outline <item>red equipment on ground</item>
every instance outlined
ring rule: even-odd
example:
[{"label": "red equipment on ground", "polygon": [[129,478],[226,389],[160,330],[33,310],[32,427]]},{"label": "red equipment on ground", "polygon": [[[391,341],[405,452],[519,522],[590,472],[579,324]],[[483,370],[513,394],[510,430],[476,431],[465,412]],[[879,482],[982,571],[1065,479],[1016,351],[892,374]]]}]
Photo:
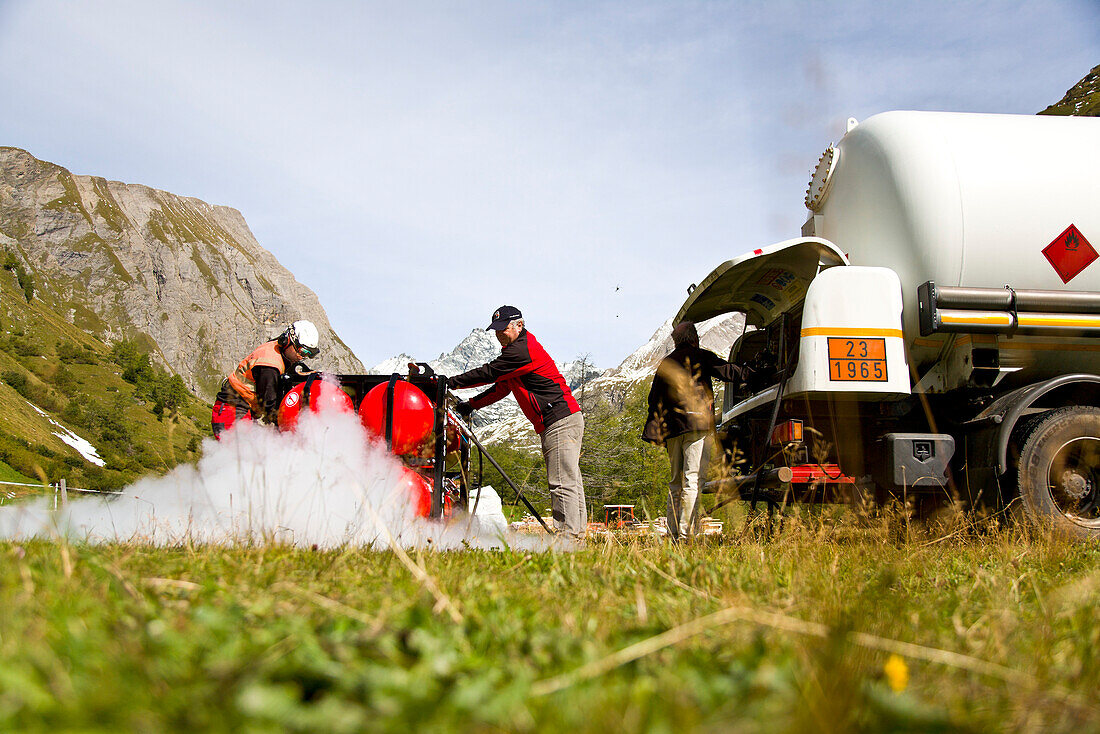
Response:
[{"label": "red equipment on ground", "polygon": [[309,410],[314,412],[334,410],[350,413],[354,412],[352,398],[338,386],[322,380],[315,380],[297,384],[287,392],[279,406],[278,421],[280,429],[285,431],[294,430],[297,425],[308,385],[308,394]]},{"label": "red equipment on ground", "polygon": [[[308,402],[314,410],[326,409],[326,398],[337,401],[342,409],[348,409],[347,401],[375,440],[383,440],[404,465],[395,479],[414,511],[417,516],[440,519],[451,517],[455,507],[468,507],[470,483],[475,467],[471,465],[471,454],[474,448],[478,451],[477,476],[481,475],[481,458],[486,459],[501,475],[532,514],[537,516],[538,512],[479,441],[465,422],[446,406],[453,397],[447,389],[447,376],[436,374],[427,363],[410,364],[409,376],[352,374],[327,375],[336,380],[338,388],[346,397],[330,392],[334,383],[322,384],[320,373],[296,373],[288,376],[288,382],[306,384],[290,388],[289,406],[284,408],[280,424],[289,429],[300,416],[301,402]],[[539,521],[549,534],[554,533],[539,516]],[[392,427],[386,419],[387,412],[393,415]],[[316,403],[312,392],[319,387]]]},{"label": "red equipment on ground", "polygon": [[400,485],[401,489],[407,493],[415,507],[417,517],[428,517],[431,509],[431,491],[430,482],[408,467],[404,467],[401,474]]},{"label": "red equipment on ground", "polygon": [[[432,492],[432,481],[408,467],[403,467],[399,487],[407,493],[415,507],[415,513],[417,517],[429,517],[431,512]],[[450,495],[444,495],[443,517],[451,517],[453,505]]]},{"label": "red equipment on ground", "polygon": [[[393,406],[392,449],[394,454],[401,455],[407,454],[417,449],[432,430],[435,418],[435,408],[430,399],[417,387],[400,379],[393,384]],[[364,396],[359,409],[360,418],[365,427],[376,436],[384,439],[386,434],[386,405],[388,384],[377,384]]]}]

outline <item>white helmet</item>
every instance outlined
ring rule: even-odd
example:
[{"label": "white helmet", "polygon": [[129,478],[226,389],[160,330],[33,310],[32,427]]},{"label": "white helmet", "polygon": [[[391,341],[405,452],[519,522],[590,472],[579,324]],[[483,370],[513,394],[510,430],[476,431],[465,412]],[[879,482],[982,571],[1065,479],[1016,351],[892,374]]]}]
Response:
[{"label": "white helmet", "polygon": [[309,357],[316,356],[319,352],[319,334],[317,328],[311,321],[305,320],[294,321],[288,330],[289,341],[298,346],[303,356]]}]

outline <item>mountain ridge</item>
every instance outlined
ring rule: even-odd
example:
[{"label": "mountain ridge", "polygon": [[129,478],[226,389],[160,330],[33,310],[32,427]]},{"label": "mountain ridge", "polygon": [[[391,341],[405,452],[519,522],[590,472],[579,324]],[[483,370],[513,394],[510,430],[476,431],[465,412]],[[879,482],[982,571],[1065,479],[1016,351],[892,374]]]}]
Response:
[{"label": "mountain ridge", "polygon": [[256,241],[240,210],[144,186],[73,173],[62,166],[40,159],[20,148],[0,147],[0,248],[8,249],[33,276],[40,296],[80,328],[111,344],[127,337],[139,339],[154,360],[180,375],[190,389],[210,401],[223,376],[256,345],[277,335],[290,321],[303,318],[314,321],[321,333],[323,353],[314,366],[340,372],[362,372],[362,365],[334,331],[315,293],[300,282]]},{"label": "mountain ridge", "polygon": [[[582,406],[603,399],[613,406],[620,407],[632,387],[651,378],[659,362],[672,351],[671,331],[673,326],[671,316],[654,333],[648,341],[629,355],[615,367],[599,370],[582,359],[555,363]],[[518,448],[534,450],[539,446],[538,439],[513,397],[509,396],[476,412],[473,422],[481,440],[488,443],[506,442]],[[452,376],[486,363],[500,353],[499,342],[485,330],[475,328],[454,349],[427,363],[438,373]],[[744,331],[744,314],[728,314],[697,324],[701,345],[725,357],[736,338]],[[383,361],[369,370],[373,374],[406,373],[411,357],[401,354]],[[485,388],[455,391],[459,397],[467,399]]]}]

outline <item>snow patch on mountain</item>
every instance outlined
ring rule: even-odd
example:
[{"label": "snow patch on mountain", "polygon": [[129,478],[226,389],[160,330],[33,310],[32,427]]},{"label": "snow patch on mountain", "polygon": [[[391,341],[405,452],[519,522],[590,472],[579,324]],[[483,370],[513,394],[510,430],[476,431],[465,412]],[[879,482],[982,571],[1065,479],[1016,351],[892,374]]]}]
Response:
[{"label": "snow patch on mountain", "polygon": [[412,357],[403,353],[383,361],[369,370],[367,374],[384,375],[389,375],[395,373],[405,375],[408,371],[408,364],[415,361]]},{"label": "snow patch on mountain", "polygon": [[[616,404],[624,398],[628,389],[636,383],[650,380],[660,361],[673,350],[671,334],[673,324],[671,318],[656,330],[651,338],[614,368],[601,371],[584,357],[556,365],[577,399],[586,402],[585,397],[600,396]],[[505,443],[514,448],[538,450],[539,439],[512,396],[478,410],[473,416],[473,425],[483,443]],[[500,353],[499,343],[491,333],[481,329],[475,329],[452,350],[427,363],[437,373],[452,376],[487,363]],[[701,346],[727,358],[732,345],[744,330],[745,322],[744,314],[723,315],[697,324]],[[377,365],[369,371],[373,374],[406,374],[408,363],[416,360],[402,353]],[[483,387],[455,391],[460,398],[467,399],[487,388]]]},{"label": "snow patch on mountain", "polygon": [[[482,441],[487,442],[507,441],[518,448],[538,448],[539,440],[514,399],[510,395],[499,401],[480,409],[474,414],[473,425]],[[487,363],[500,354],[500,344],[492,333],[482,329],[473,329],[452,351],[440,354],[436,359],[428,361],[428,365],[439,374],[454,376]],[[603,371],[593,365],[588,359],[582,358],[572,361],[555,363],[571,390],[578,391],[584,382],[597,378]],[[401,353],[380,363],[369,370],[370,374],[407,374],[409,362],[422,361]],[[488,388],[483,387],[454,391],[461,399],[468,399]]]},{"label": "snow patch on mountain", "polygon": [[27,401],[29,406],[58,430],[51,433],[76,451],[87,461],[101,467],[105,466],[105,461],[100,457],[96,448],[87,440],[79,436],[55,420],[37,406]]},{"label": "snow patch on mountain", "polygon": [[[673,325],[671,317],[657,329],[648,341],[625,359],[616,367],[608,370],[587,385],[588,388],[605,391],[616,386],[623,386],[651,379],[662,359],[673,351],[671,335]],[[732,345],[743,332],[745,325],[745,314],[735,313],[716,317],[700,323],[696,326],[700,339],[700,345],[724,358],[728,357]]]}]

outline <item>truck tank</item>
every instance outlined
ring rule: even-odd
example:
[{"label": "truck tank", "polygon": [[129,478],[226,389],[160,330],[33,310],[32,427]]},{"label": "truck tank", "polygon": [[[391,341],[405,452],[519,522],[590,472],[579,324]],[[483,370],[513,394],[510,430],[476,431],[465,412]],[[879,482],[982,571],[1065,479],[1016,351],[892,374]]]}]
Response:
[{"label": "truck tank", "polygon": [[[919,336],[917,287],[930,280],[938,286],[956,286],[1079,291],[1100,291],[1100,261],[1078,267],[1090,257],[1087,250],[1061,274],[1043,252],[1073,224],[1090,247],[1100,252],[1100,120],[1087,118],[924,112],[886,112],[857,124],[850,120],[848,133],[821,158],[806,198],[811,212],[802,233],[834,242],[853,264],[891,268],[899,275],[903,292],[903,328],[912,366],[919,372],[942,357],[949,335]],[[1096,355],[1067,352],[1062,357],[1087,359],[1095,370]]]}]

